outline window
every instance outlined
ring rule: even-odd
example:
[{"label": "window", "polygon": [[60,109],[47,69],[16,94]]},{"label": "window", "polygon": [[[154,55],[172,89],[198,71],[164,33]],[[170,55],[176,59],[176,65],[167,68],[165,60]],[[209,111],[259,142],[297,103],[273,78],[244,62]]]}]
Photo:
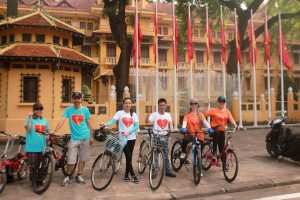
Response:
[{"label": "window", "polygon": [[14,42],[15,38],[13,34],[11,36],[10,34],[9,42],[12,43]]},{"label": "window", "polygon": [[43,34],[37,34],[36,37],[36,42],[39,43],[45,43],[45,35]]},{"label": "window", "polygon": [[213,53],[214,55],[214,63],[216,64],[220,64],[221,62],[221,52],[215,52]]},{"label": "window", "polygon": [[59,45],[59,37],[57,36],[53,36],[53,44],[58,45]]},{"label": "window", "polygon": [[300,62],[299,53],[294,53],[293,56],[294,64],[300,64]]},{"label": "window", "polygon": [[167,50],[165,49],[159,49],[158,52],[158,59],[159,61],[163,61],[167,62]]},{"label": "window", "polygon": [[216,38],[216,32],[213,31],[212,34],[212,38]]},{"label": "window", "polygon": [[162,34],[162,28],[160,27],[158,27],[158,34]]},{"label": "window", "polygon": [[198,30],[194,30],[193,33],[194,38],[195,37],[199,37],[199,31]]},{"label": "window", "polygon": [[65,21],[66,24],[72,25],[71,21]]},{"label": "window", "polygon": [[234,33],[230,32],[228,34],[228,39],[231,39],[229,40],[233,39],[233,34]]},{"label": "window", "polygon": [[202,51],[196,51],[196,63],[204,63],[204,57],[203,56],[204,52]]},{"label": "window", "polygon": [[106,46],[106,57],[114,57],[115,59],[116,55],[116,44],[112,43],[108,44]]},{"label": "window", "polygon": [[168,35],[168,28],[167,27],[163,27],[163,35]]},{"label": "window", "polygon": [[63,46],[69,46],[69,40],[67,38],[63,38]]},{"label": "window", "polygon": [[63,76],[62,79],[62,103],[67,103],[71,102],[72,98],[71,98],[72,96],[73,91],[74,93],[75,78],[73,77]]},{"label": "window", "polygon": [[88,22],[87,25],[87,30],[93,30],[93,22]]},{"label": "window", "polygon": [[205,36],[205,32],[204,31],[200,31],[200,37],[204,37]]},{"label": "window", "polygon": [[185,52],[182,52],[178,54],[178,62],[184,62],[182,63],[186,62],[185,56]]},{"label": "window", "polygon": [[1,43],[3,45],[7,43],[7,36],[2,36]]},{"label": "window", "polygon": [[149,46],[143,45],[141,47],[141,58],[149,58]]},{"label": "window", "polygon": [[186,90],[187,85],[187,81],[186,77],[178,77],[178,90],[182,91]]},{"label": "window", "polygon": [[39,100],[39,75],[21,75],[21,102],[38,102]]},{"label": "window", "polygon": [[23,33],[22,36],[22,41],[25,42],[31,42],[31,34],[25,33]]},{"label": "window", "polygon": [[80,22],[80,29],[86,29],[86,22]]},{"label": "window", "polygon": [[161,75],[159,79],[160,81],[160,85],[162,90],[167,90],[168,82],[168,78],[166,74],[165,73],[168,71],[164,70],[160,70],[160,72],[162,72],[165,74]]},{"label": "window", "polygon": [[89,45],[84,45],[86,46],[81,46],[81,52],[87,56],[91,57],[91,46]]}]

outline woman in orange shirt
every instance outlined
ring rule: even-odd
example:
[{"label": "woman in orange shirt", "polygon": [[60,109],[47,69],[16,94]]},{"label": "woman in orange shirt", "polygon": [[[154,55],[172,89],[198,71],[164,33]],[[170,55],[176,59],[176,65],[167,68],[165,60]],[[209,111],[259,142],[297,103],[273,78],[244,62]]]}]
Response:
[{"label": "woman in orange shirt", "polygon": [[204,141],[204,135],[201,129],[201,123],[202,123],[208,128],[208,132],[211,133],[213,132],[209,124],[206,120],[203,114],[197,109],[199,109],[199,105],[198,100],[194,98],[190,100],[190,107],[189,111],[184,117],[182,126],[182,130],[181,132],[186,135],[182,141],[182,152],[180,158],[184,160],[186,153],[186,148],[188,143],[193,141],[193,139],[195,136],[195,132],[199,132],[198,133],[197,139],[200,141]]},{"label": "woman in orange shirt", "polygon": [[232,125],[237,126],[235,121],[232,116],[231,112],[227,109],[225,108],[225,104],[226,100],[225,97],[221,96],[219,98],[218,96],[217,104],[216,108],[209,109],[205,112],[205,116],[210,117],[211,117],[210,127],[214,130],[214,133],[210,135],[213,139],[213,153],[215,157],[217,153],[217,145],[220,153],[223,151],[225,143],[225,128],[229,120]]}]

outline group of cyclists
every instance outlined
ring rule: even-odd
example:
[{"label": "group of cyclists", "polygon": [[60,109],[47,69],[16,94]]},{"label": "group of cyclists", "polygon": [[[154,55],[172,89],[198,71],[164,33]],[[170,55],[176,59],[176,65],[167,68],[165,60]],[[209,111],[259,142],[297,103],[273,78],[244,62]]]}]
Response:
[{"label": "group of cyclists", "polygon": [[[27,153],[30,171],[34,170],[40,162],[46,143],[47,137],[40,132],[47,132],[55,134],[60,130],[67,118],[68,119],[70,128],[71,139],[68,145],[67,168],[68,175],[63,179],[61,185],[64,186],[68,185],[73,179],[71,172],[78,158],[78,171],[75,178],[78,183],[86,183],[82,174],[85,164],[89,160],[90,154],[90,145],[93,144],[93,130],[91,124],[91,115],[88,108],[82,105],[82,94],[76,91],[72,96],[73,105],[65,109],[62,117],[53,132],[51,131],[47,121],[43,116],[43,106],[40,102],[33,105],[33,111],[27,118],[24,126],[26,130],[26,145],[25,150]],[[198,140],[204,142],[204,135],[201,131],[202,124],[206,127],[208,132],[213,139],[213,154],[217,154],[217,146],[220,153],[224,150],[225,136],[224,130],[228,120],[232,125],[237,126],[229,110],[225,107],[226,99],[221,95],[217,100],[217,104],[215,108],[211,108],[206,107],[204,112],[199,111],[200,106],[198,100],[194,98],[189,101],[189,112],[185,114],[180,132],[185,135],[182,144],[182,153],[180,159],[184,159],[188,143],[192,141],[196,132],[198,133]],[[132,111],[132,100],[129,98],[123,98],[123,110],[118,111],[111,120],[105,123],[100,123],[100,125],[109,127],[117,122],[119,132],[126,137],[127,142],[123,150],[126,160],[126,166],[124,180],[139,184],[138,178],[134,172],[132,164],[132,157],[136,141],[137,133],[139,129],[139,122],[137,114]],[[148,113],[146,117],[145,122],[153,127],[153,134],[159,134],[166,135],[174,131],[173,123],[171,115],[166,112],[167,99],[162,98],[158,100],[158,112]],[[163,150],[165,163],[165,176],[172,177],[177,177],[172,171],[170,165],[168,144]],[[210,123],[205,119],[210,116]]]}]

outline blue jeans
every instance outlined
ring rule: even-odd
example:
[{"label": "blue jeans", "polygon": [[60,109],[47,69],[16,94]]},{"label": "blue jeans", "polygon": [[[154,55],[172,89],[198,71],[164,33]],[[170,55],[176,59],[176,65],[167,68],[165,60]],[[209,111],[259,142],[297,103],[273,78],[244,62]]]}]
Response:
[{"label": "blue jeans", "polygon": [[[163,148],[164,157],[165,163],[165,173],[169,173],[173,172],[171,170],[169,156],[169,147],[167,146]],[[169,145],[169,142],[168,143]]]}]

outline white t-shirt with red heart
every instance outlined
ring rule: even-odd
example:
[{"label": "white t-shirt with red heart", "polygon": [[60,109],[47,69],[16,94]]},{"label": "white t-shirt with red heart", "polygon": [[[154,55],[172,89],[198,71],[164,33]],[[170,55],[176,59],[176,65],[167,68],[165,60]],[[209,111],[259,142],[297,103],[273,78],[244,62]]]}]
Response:
[{"label": "white t-shirt with red heart", "polygon": [[153,132],[156,134],[166,135],[168,133],[169,127],[169,123],[172,122],[172,119],[170,114],[166,112],[163,115],[157,112],[155,112],[150,115],[149,120],[152,124],[153,122]]},{"label": "white t-shirt with red heart", "polygon": [[[123,110],[119,111],[118,111],[113,118],[117,121],[118,121],[118,124],[119,132],[123,132],[128,131],[134,127],[134,123],[138,122],[138,119],[136,113],[133,112],[131,117],[130,113],[127,113]],[[136,132],[134,132],[127,136],[127,140],[135,140],[136,138]]]}]

